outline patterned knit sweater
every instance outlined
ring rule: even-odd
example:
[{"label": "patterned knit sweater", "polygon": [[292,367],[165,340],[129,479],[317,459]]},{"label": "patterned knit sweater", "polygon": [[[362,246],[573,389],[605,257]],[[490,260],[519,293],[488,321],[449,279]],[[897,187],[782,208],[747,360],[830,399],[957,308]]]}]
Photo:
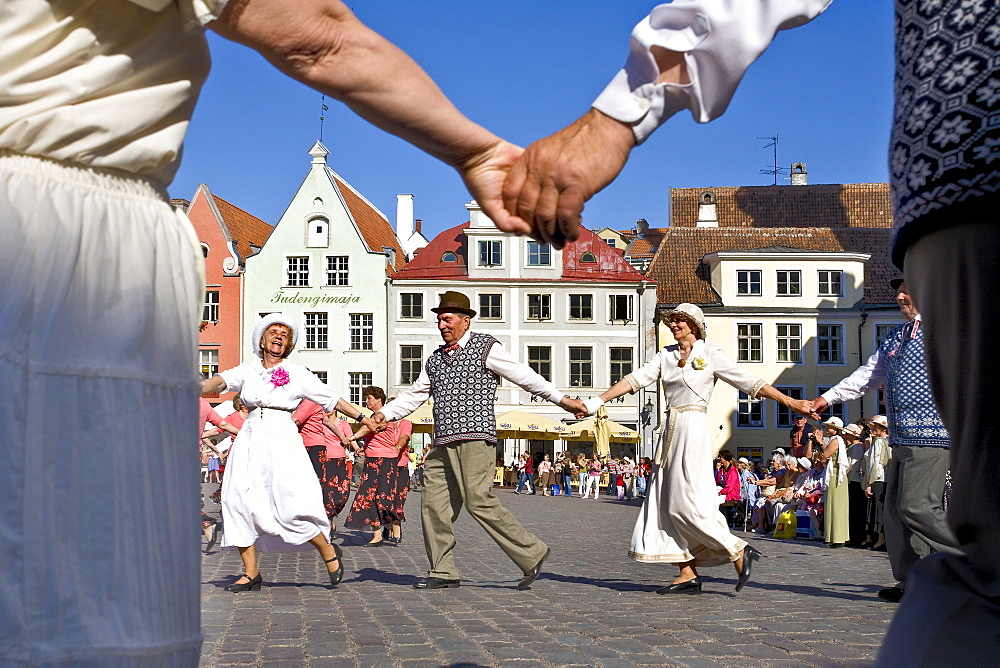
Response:
[{"label": "patterned knit sweater", "polygon": [[425,368],[433,389],[434,405],[435,445],[468,440],[484,440],[493,444],[497,443],[494,401],[500,378],[486,367],[486,360],[493,345],[498,343],[497,339],[487,334],[472,333],[466,347],[454,353],[446,351],[443,345],[429,355]]},{"label": "patterned knit sweater", "polygon": [[886,368],[886,407],[890,441],[894,445],[950,447],[950,437],[939,416],[931,391],[926,368],[921,325],[915,320],[904,324],[892,332],[881,346]]}]

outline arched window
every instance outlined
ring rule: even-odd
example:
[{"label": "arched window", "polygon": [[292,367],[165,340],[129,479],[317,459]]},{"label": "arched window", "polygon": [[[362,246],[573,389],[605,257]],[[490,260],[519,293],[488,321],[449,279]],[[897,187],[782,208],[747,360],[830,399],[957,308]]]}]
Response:
[{"label": "arched window", "polygon": [[202,253],[203,251],[203,257],[206,258],[210,250],[210,247],[205,243],[201,243]]},{"label": "arched window", "polygon": [[323,217],[318,216],[312,218],[307,221],[307,247],[318,247],[325,248],[329,246],[329,223],[327,219]]},{"label": "arched window", "polygon": [[580,263],[597,263],[596,257],[594,253],[589,251],[584,253],[580,257]]},{"label": "arched window", "polygon": [[450,263],[457,262],[458,258],[456,253],[452,251],[447,251],[442,254],[441,258],[441,262],[448,262]]}]

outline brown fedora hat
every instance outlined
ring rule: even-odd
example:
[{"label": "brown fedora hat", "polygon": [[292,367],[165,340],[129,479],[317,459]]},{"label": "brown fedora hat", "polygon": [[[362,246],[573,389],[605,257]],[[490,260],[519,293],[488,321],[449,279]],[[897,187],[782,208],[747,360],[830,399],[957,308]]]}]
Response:
[{"label": "brown fedora hat", "polygon": [[445,312],[455,312],[474,317],[478,314],[476,311],[471,309],[470,300],[465,294],[455,291],[448,291],[441,296],[438,307],[430,309],[434,313],[439,314]]}]

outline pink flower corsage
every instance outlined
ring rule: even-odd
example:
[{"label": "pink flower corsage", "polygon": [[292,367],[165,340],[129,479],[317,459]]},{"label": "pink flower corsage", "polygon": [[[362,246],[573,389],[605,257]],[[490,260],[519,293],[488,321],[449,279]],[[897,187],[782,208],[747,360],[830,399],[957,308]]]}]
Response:
[{"label": "pink flower corsage", "polygon": [[286,369],[282,367],[277,367],[271,372],[270,381],[274,387],[280,387],[289,383],[289,375]]}]

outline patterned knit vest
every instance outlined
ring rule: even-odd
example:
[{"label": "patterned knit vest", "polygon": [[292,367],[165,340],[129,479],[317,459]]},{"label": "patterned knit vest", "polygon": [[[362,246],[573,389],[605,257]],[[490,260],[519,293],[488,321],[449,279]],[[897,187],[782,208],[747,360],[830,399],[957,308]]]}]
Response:
[{"label": "patterned knit vest", "polygon": [[494,337],[484,334],[472,333],[467,345],[452,357],[441,347],[430,354],[425,367],[431,384],[434,401],[433,408],[436,445],[469,440],[484,440],[493,444],[497,443],[494,401],[500,378],[486,367],[486,360],[492,345],[499,343]]},{"label": "patterned knit vest", "polygon": [[922,327],[916,327],[916,334],[912,335],[916,321],[911,321],[894,330],[882,344],[881,349],[886,364],[886,408],[890,439],[892,445],[950,447],[950,438],[939,416],[932,394],[926,369]]}]

